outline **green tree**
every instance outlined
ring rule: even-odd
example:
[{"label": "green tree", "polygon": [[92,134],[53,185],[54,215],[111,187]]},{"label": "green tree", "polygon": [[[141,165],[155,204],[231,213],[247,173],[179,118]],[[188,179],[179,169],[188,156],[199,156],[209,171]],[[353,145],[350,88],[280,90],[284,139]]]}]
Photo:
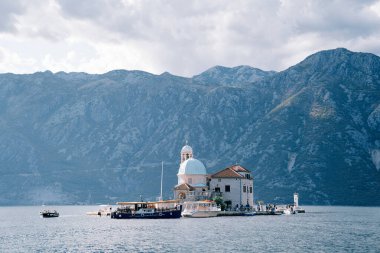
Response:
[{"label": "green tree", "polygon": [[214,200],[216,204],[221,207],[221,210],[224,211],[225,209],[225,203],[223,202],[223,198],[219,196],[215,196],[213,199],[213,202]]}]

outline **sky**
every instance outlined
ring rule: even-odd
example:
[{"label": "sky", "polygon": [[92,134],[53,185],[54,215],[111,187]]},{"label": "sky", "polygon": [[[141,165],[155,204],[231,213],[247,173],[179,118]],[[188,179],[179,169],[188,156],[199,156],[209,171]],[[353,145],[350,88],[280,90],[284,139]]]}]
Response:
[{"label": "sky", "polygon": [[368,52],[380,55],[380,1],[364,0],[264,0],[149,0],[7,0],[0,0],[0,73],[29,73],[48,70],[53,71],[101,73],[116,69],[139,70],[160,74],[166,71],[176,75],[191,76],[198,74],[215,65],[220,65],[229,67],[247,65],[265,70],[281,71],[299,62],[309,55],[321,50],[344,47],[352,51]]}]

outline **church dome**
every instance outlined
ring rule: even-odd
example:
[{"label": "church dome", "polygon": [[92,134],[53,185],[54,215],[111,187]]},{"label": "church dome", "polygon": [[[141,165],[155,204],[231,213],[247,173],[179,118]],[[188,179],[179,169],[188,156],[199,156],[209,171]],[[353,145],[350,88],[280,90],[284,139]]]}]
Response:
[{"label": "church dome", "polygon": [[193,151],[191,147],[192,146],[186,145],[182,147],[181,152],[182,153],[192,153]]},{"label": "church dome", "polygon": [[178,175],[183,174],[190,174],[201,175],[205,175],[207,174],[206,169],[202,162],[198,160],[193,158],[190,158],[185,161],[181,163],[178,173]]}]

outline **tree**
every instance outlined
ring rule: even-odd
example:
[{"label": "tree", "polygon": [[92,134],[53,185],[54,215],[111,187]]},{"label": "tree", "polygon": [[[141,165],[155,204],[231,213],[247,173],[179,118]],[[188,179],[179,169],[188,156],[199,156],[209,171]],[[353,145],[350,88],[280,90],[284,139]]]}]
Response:
[{"label": "tree", "polygon": [[216,204],[221,207],[221,210],[224,211],[225,209],[225,203],[223,202],[223,198],[219,196],[215,196],[213,199],[213,202],[214,200]]}]

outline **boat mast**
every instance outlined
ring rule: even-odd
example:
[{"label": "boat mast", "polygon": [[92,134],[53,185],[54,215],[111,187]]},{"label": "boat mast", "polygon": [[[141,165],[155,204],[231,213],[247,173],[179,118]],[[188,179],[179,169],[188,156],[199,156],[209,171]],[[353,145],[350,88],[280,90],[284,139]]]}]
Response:
[{"label": "boat mast", "polygon": [[162,164],[161,177],[161,185],[160,198],[161,202],[163,200],[162,196],[163,182],[163,162],[162,160]]}]

